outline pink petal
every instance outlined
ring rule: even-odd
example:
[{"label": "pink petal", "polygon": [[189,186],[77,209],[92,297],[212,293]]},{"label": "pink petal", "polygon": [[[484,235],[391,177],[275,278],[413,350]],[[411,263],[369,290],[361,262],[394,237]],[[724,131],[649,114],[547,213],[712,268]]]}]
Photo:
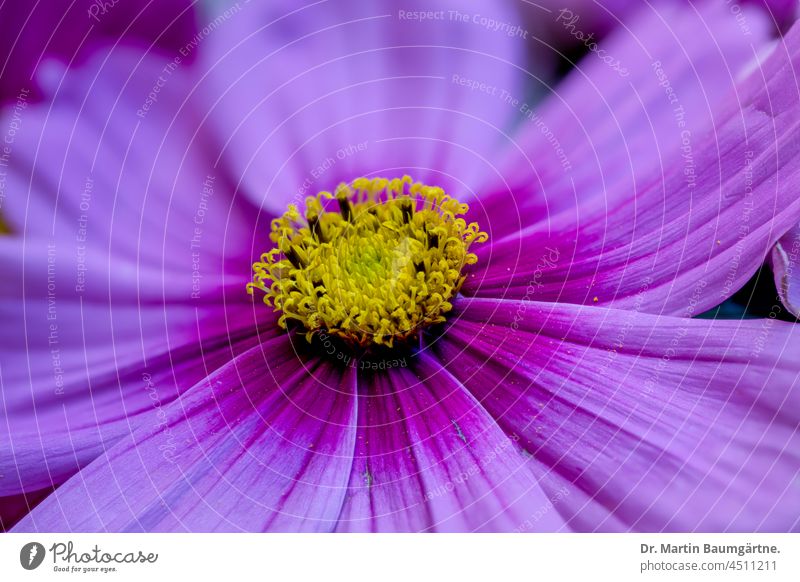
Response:
[{"label": "pink petal", "polygon": [[576,216],[566,213],[516,234],[502,237],[479,249],[479,264],[464,289],[466,294],[608,305],[623,308],[689,316],[711,308],[733,294],[758,269],[775,241],[800,219],[800,202],[795,194],[800,188],[800,143],[797,139],[800,116],[800,91],[795,76],[800,67],[800,26],[795,26],[771,57],[738,87],[737,93],[719,105],[714,132],[694,142],[693,157],[697,178],[687,183],[681,159],[674,159],[663,182],[658,175],[637,189],[635,197],[613,203],[608,209],[602,204],[581,206]]},{"label": "pink petal", "polygon": [[[502,105],[490,90],[521,95],[524,72],[516,66],[525,45],[519,38],[494,33],[479,25],[450,18],[449,11],[464,8],[456,2],[438,2],[435,6],[416,0],[401,5],[380,3],[318,3],[302,7],[290,2],[273,2],[266,6],[251,6],[234,16],[208,40],[202,65],[208,69],[197,90],[207,100],[209,120],[217,127],[226,160],[252,200],[274,212],[282,212],[288,202],[302,202],[305,197],[362,175],[380,174],[392,177],[410,173],[414,178],[454,188],[466,198],[494,173],[492,164],[499,144],[510,139],[506,133],[516,117],[514,109]],[[512,3],[481,4],[480,16],[514,24],[518,22]],[[419,21],[412,14],[440,13],[441,19]]]},{"label": "pink petal", "polygon": [[299,362],[285,335],[243,353],[164,409],[164,418],[144,425],[62,486],[15,527],[15,531],[260,531],[331,530],[335,525],[345,495],[355,440],[355,374],[338,372],[334,367],[311,360]]},{"label": "pink petal", "polygon": [[436,345],[437,354],[454,376],[466,385],[506,431],[521,435],[520,444],[538,461],[551,469],[543,481],[550,492],[565,486],[570,492],[559,506],[571,527],[582,530],[711,531],[791,531],[800,525],[800,497],[796,493],[796,479],[800,465],[798,332],[794,326],[773,320],[723,321],[689,320],[593,307],[510,301],[472,300],[460,304],[458,319]]},{"label": "pink petal", "polygon": [[[513,531],[522,527],[526,520],[537,520],[536,530],[555,531],[565,525],[556,511],[546,511],[549,502],[529,464],[514,441],[515,435],[507,435],[458,381],[430,357],[423,355],[421,359],[393,360],[389,371],[362,374],[359,399],[358,437],[349,488],[338,526],[340,531]],[[413,363],[411,370],[403,366]]]}]

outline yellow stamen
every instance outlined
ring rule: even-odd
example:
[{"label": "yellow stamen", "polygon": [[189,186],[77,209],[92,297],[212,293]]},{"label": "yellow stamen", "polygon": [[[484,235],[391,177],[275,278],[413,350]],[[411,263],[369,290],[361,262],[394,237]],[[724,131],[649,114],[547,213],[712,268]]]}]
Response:
[{"label": "yellow stamen", "polygon": [[249,294],[258,289],[264,293],[263,302],[282,312],[279,323],[285,329],[290,320],[296,320],[306,328],[306,338],[310,341],[316,332],[325,332],[339,337],[349,344],[366,347],[374,343],[388,346],[415,336],[421,327],[445,321],[444,314],[452,309],[451,301],[464,282],[463,266],[477,262],[477,256],[469,251],[470,244],[489,240],[476,223],[467,224],[460,216],[468,212],[468,206],[449,196],[441,188],[426,186],[406,176],[401,179],[363,178],[339,186],[334,194],[323,192],[306,199],[305,221],[294,204],[281,217],[273,220],[270,238],[277,245],[253,265],[253,281],[247,285]]}]

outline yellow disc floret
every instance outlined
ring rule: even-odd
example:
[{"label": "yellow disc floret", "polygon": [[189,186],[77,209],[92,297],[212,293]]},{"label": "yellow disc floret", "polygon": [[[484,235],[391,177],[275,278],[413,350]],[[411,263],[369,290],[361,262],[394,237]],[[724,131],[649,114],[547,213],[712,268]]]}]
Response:
[{"label": "yellow disc floret", "polygon": [[374,344],[390,345],[414,336],[422,327],[445,321],[444,314],[452,309],[451,301],[464,281],[463,266],[477,262],[477,256],[468,250],[472,242],[484,242],[489,238],[474,222],[469,224],[461,217],[469,207],[449,196],[440,188],[423,185],[407,177],[392,180],[359,178],[350,184],[341,184],[334,194],[323,192],[306,199],[305,218],[294,204],[279,218],[272,221],[271,240],[277,245],[253,265],[254,277],[247,290],[261,289],[265,303],[282,312],[278,323],[285,329],[291,319],[303,324],[309,342],[316,332],[325,332],[339,337],[349,344],[364,347]]}]

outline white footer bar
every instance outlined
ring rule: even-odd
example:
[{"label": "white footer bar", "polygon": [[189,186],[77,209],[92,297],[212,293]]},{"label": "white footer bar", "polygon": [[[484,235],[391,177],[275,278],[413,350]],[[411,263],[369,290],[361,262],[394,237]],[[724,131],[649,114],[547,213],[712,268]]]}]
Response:
[{"label": "white footer bar", "polygon": [[218,578],[224,582],[255,579],[271,581],[313,580],[346,581],[473,580],[585,580],[612,579],[616,581],[637,580],[743,580],[800,581],[800,536],[791,534],[420,534],[347,535],[271,534],[0,534],[0,580],[83,580],[136,581],[210,579]]}]

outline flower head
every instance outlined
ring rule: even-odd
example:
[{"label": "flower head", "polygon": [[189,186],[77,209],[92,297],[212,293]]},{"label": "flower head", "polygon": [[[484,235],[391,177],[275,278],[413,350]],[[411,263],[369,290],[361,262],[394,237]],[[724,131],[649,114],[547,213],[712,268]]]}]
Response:
[{"label": "flower head", "polygon": [[[444,315],[452,309],[451,301],[464,282],[463,267],[476,262],[477,256],[468,250],[473,242],[485,242],[487,238],[475,222],[468,225],[461,216],[470,208],[449,196],[441,189],[414,182],[406,175],[401,179],[356,179],[351,185],[341,184],[334,195],[324,191],[307,199],[304,221],[294,205],[272,224],[271,240],[277,245],[254,264],[254,281],[248,285],[248,290],[259,289],[264,292],[264,302],[283,312],[278,322],[285,330],[290,319],[303,324],[308,340],[316,331],[325,331],[355,345],[385,344],[391,347],[395,341],[407,340],[425,326],[445,321]],[[337,211],[325,212],[324,201],[336,199]]]},{"label": "flower head", "polygon": [[723,2],[648,2],[597,43],[550,96],[548,68],[526,60],[527,46],[514,3],[492,2],[464,18],[464,3],[436,2],[444,18],[421,20],[431,3],[412,0],[400,11],[384,4],[327,0],[300,6],[290,2],[240,3],[211,16],[196,38],[171,55],[116,44],[44,84],[42,104],[6,108],[0,129],[14,128],[0,199],[9,234],[0,237],[5,276],[0,281],[0,411],[0,507],[25,506],[13,520],[16,531],[709,531],[797,530],[800,511],[796,482],[800,461],[800,345],[797,326],[774,318],[720,321],[694,318],[721,303],[750,279],[779,239],[799,222],[800,27],[776,42],[767,14],[748,4],[746,35]]}]

